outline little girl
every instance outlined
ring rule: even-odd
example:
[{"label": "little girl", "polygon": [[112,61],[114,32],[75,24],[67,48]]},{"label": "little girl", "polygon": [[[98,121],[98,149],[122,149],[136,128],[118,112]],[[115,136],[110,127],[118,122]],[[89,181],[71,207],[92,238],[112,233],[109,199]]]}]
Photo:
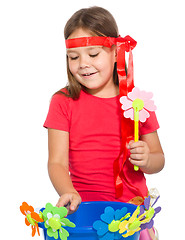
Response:
[{"label": "little girl", "polygon": [[[164,165],[164,157],[157,132],[159,126],[154,112],[150,117],[140,128],[140,141],[136,142],[132,140],[126,145],[130,153],[116,178],[115,173],[115,162],[117,158],[120,166],[126,153],[120,153],[123,138],[121,128],[122,114],[119,101],[119,85],[117,68],[118,48],[116,42],[119,36],[116,23],[112,15],[104,8],[96,7],[78,10],[67,22],[64,32],[66,41],[67,53],[67,57],[68,85],[53,95],[44,127],[48,128],[49,155],[48,168],[50,178],[54,186],[60,197],[57,206],[67,206],[70,213],[74,212],[82,201],[114,201],[127,202],[137,196],[145,197],[148,193],[144,173],[152,174],[161,171]],[[139,166],[139,171],[134,171],[134,165]],[[123,127],[128,129],[128,124]]]}]

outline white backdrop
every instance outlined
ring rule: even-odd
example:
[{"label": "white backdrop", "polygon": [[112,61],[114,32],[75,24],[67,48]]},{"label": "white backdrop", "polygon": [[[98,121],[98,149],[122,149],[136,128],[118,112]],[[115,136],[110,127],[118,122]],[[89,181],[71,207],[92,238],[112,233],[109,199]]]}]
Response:
[{"label": "white backdrop", "polygon": [[[185,18],[183,0],[158,0],[154,1],[146,0],[119,0],[115,1],[87,0],[70,1],[52,0],[1,0],[0,5],[0,123],[1,128],[0,133],[1,140],[0,149],[1,162],[0,166],[1,202],[0,226],[7,239],[19,238],[21,240],[31,240],[31,230],[24,223],[24,217],[19,211],[19,207],[24,200],[35,207],[43,207],[48,202],[55,204],[59,198],[49,180],[47,172],[47,132],[42,126],[46,116],[52,94],[66,84],[65,46],[63,36],[63,28],[69,17],[78,9],[96,5],[107,8],[115,17],[119,27],[120,33],[123,37],[128,34],[137,40],[138,44],[134,51],[135,83],[140,89],[153,92],[155,102],[158,108],[156,112],[161,127],[158,131],[166,158],[166,165],[163,171],[158,174],[147,177],[149,187],[157,187],[161,195],[159,203],[162,207],[162,211],[156,219],[155,224],[160,233],[160,239],[180,239],[183,233],[185,207],[183,207],[183,184],[185,172],[184,156],[183,152],[184,146],[183,138],[185,134],[184,125],[184,79],[185,33],[184,28]],[[35,239],[42,239],[42,237],[35,237]]]}]

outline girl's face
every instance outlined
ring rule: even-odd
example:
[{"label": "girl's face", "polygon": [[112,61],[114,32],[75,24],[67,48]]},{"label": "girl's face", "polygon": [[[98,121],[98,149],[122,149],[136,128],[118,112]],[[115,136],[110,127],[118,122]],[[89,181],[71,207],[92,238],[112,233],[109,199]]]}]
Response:
[{"label": "girl's face", "polygon": [[[112,46],[112,48],[109,48],[101,46],[90,46],[86,47],[82,47],[74,48],[67,49],[68,61],[69,68],[72,74],[78,82],[82,84],[87,90],[91,94],[103,97],[110,96],[117,88],[114,84],[113,79],[113,75],[114,65],[116,61],[116,46]],[[74,38],[85,37],[89,37],[93,36],[88,32],[80,28],[74,31],[69,37],[69,39]]]}]

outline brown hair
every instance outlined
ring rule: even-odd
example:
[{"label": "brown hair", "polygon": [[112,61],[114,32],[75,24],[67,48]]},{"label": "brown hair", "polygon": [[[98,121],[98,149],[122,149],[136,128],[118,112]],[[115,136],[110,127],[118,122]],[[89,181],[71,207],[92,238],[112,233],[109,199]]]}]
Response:
[{"label": "brown hair", "polygon": [[[117,25],[113,16],[112,16],[110,12],[103,8],[94,6],[96,7],[84,8],[74,13],[70,19],[67,22],[64,29],[64,35],[65,39],[69,39],[68,38],[76,29],[81,28],[82,28],[89,31],[95,36],[100,36],[117,37],[119,36],[118,29]],[[68,58],[67,61],[67,68],[68,80],[68,84],[66,87],[68,94],[67,96],[72,98],[74,99],[78,99],[79,97],[80,92],[83,87],[73,76],[69,69],[68,62]],[[117,71],[116,68],[117,68],[116,63],[115,63],[113,75],[114,83],[119,86],[118,81]],[[62,93],[66,95],[66,93],[60,91],[56,93]]]}]

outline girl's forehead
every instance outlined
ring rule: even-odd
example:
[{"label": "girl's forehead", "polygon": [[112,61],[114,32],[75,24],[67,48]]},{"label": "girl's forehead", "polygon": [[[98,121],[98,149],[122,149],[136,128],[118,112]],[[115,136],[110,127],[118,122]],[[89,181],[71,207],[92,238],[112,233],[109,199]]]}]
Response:
[{"label": "girl's forehead", "polygon": [[91,34],[93,33],[88,30],[80,28],[79,28],[77,29],[71,33],[69,37],[67,38],[70,39],[76,38],[87,37],[91,37],[95,35]]},{"label": "girl's forehead", "polygon": [[66,50],[68,54],[71,53],[75,52],[76,54],[76,52],[87,51],[96,50],[100,50],[104,47],[102,46],[87,46],[83,47],[79,47],[66,49]]}]

